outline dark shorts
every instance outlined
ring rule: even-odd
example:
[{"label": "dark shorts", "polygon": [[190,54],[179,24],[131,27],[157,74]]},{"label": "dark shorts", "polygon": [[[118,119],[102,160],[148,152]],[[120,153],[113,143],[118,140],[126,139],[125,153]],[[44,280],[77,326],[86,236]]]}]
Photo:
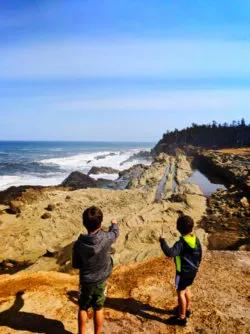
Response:
[{"label": "dark shorts", "polygon": [[191,286],[195,278],[195,276],[182,276],[177,273],[176,276],[175,285],[176,289],[182,291],[180,290],[184,290],[189,286]]},{"label": "dark shorts", "polygon": [[82,286],[79,292],[78,301],[79,306],[81,310],[87,310],[91,307],[95,310],[99,310],[103,308],[105,300],[106,284],[106,280],[105,282],[98,284],[88,284],[82,285]]}]

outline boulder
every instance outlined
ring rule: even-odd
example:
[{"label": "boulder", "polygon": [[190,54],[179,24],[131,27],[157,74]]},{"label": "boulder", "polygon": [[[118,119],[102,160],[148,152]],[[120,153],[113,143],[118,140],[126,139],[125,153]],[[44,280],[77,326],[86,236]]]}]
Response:
[{"label": "boulder", "polygon": [[101,188],[111,183],[111,180],[101,179],[96,180],[85,174],[76,171],[74,172],[73,172],[63,181],[61,185],[65,187],[69,187],[73,190],[91,188]]},{"label": "boulder", "polygon": [[12,201],[10,201],[9,206],[10,207],[9,212],[13,214],[17,214],[21,213],[22,208],[23,210],[24,203],[20,201],[14,200]]},{"label": "boulder", "polygon": [[87,175],[79,172],[77,171],[73,172],[61,183],[62,186],[69,187],[74,190],[78,189],[89,188],[95,188],[97,187],[97,183],[96,180],[93,179]]},{"label": "boulder", "polygon": [[47,212],[45,213],[40,217],[43,219],[47,219],[51,218],[51,214]]},{"label": "boulder", "polygon": [[118,174],[119,172],[119,170],[109,167],[99,167],[93,166],[88,173],[88,175],[93,174]]},{"label": "boulder", "polygon": [[246,197],[243,197],[240,201],[241,205],[245,208],[248,208],[249,207],[249,203]]},{"label": "boulder", "polygon": [[55,210],[56,206],[53,204],[49,204],[46,209],[47,211],[51,211]]}]

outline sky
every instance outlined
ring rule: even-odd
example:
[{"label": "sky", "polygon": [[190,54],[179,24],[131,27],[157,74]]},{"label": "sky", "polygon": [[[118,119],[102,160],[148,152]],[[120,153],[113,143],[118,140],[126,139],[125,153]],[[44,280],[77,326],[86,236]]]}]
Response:
[{"label": "sky", "polygon": [[193,123],[229,122],[243,118],[250,123],[250,0],[198,0],[194,1],[180,0],[48,0],[0,0],[0,140],[53,140],[140,141],[157,142],[167,130],[181,129]]}]

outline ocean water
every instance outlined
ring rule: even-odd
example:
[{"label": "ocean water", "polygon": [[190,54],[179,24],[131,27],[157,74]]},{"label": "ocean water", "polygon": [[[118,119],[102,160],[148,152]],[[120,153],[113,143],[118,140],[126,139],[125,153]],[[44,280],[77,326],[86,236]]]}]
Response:
[{"label": "ocean water", "polygon": [[[10,141],[0,141],[0,191],[12,186],[27,185],[58,185],[73,171],[79,171],[83,173],[88,173],[92,166],[102,167],[111,167],[120,170],[126,169],[137,163],[151,164],[150,160],[134,159],[128,162],[125,161],[142,150],[150,151],[153,147],[155,143],[141,143],[131,142],[127,143],[117,142],[40,142]],[[117,178],[118,174],[97,174],[90,177],[99,178],[107,178],[113,180]]]}]

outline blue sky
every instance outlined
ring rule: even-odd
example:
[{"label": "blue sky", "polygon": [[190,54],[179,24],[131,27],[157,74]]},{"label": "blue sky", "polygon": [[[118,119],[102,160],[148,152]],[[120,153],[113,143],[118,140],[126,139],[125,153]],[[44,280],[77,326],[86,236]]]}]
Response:
[{"label": "blue sky", "polygon": [[1,125],[0,140],[108,140],[131,141],[158,141],[166,130],[185,127],[193,123],[205,123],[214,120],[221,122],[244,118],[250,123],[250,1],[222,1],[130,0],[73,0],[0,0],[0,107]]}]

